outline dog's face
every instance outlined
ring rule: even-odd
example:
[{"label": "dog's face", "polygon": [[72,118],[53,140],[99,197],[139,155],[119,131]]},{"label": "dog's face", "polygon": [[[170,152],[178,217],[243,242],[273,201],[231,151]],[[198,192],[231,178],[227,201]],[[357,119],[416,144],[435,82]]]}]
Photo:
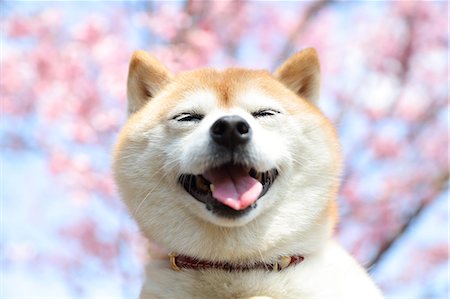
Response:
[{"label": "dog's face", "polygon": [[[146,235],[172,249],[197,252],[193,249],[195,242],[205,242],[205,238],[216,239],[218,232],[227,232],[226,237],[237,233],[259,235],[259,241],[274,234],[285,235],[280,230],[299,232],[307,230],[325,218],[335,218],[333,210],[341,162],[336,136],[333,128],[315,105],[318,96],[319,74],[318,61],[314,50],[305,50],[292,57],[272,75],[267,72],[239,69],[220,71],[206,69],[183,73],[173,76],[156,60],[144,52],[136,52],[130,64],[128,88],[130,118],[121,133],[115,150],[114,163],[116,180],[124,200]],[[183,239],[173,243],[173,238]]]}]

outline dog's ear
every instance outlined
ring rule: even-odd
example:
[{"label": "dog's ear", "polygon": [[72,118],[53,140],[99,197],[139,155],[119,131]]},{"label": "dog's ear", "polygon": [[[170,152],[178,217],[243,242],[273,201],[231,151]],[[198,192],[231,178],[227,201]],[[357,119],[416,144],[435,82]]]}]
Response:
[{"label": "dog's ear", "polygon": [[289,58],[276,70],[274,74],[276,78],[291,90],[301,97],[315,104],[318,102],[320,90],[320,65],[316,50],[312,48],[308,48],[297,53]]},{"label": "dog's ear", "polygon": [[171,77],[170,71],[161,63],[155,58],[146,52],[144,51],[135,51],[131,59],[129,67],[127,87],[128,105],[128,113],[130,115],[139,110],[161,90],[169,81]]}]

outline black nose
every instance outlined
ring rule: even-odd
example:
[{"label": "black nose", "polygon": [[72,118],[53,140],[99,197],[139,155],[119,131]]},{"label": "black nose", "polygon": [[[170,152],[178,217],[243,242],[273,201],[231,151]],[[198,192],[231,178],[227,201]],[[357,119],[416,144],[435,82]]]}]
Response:
[{"label": "black nose", "polygon": [[239,116],[235,115],[222,117],[213,123],[210,129],[210,135],[215,142],[219,144],[228,148],[232,148],[246,143],[250,140],[252,132],[250,127],[246,120]]}]

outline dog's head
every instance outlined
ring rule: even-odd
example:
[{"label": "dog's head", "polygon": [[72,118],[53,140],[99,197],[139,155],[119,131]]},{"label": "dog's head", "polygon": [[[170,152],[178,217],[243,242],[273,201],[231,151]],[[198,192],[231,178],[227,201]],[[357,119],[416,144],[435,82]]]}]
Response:
[{"label": "dog's head", "polygon": [[[115,176],[122,196],[144,233],[152,239],[171,249],[200,256],[205,251],[211,251],[204,256],[220,255],[213,245],[230,246],[236,255],[240,245],[246,248],[241,252],[262,251],[261,243],[285,242],[325,223],[328,227],[336,221],[334,205],[341,166],[341,158],[334,128],[316,106],[319,92],[319,64],[315,50],[307,49],[291,57],[273,74],[263,71],[240,69],[227,69],[223,71],[204,69],[173,75],[154,58],[142,51],[136,52],[131,60],[128,79],[129,119],[121,133],[115,150],[114,163]],[[257,248],[251,250],[251,241]]]}]

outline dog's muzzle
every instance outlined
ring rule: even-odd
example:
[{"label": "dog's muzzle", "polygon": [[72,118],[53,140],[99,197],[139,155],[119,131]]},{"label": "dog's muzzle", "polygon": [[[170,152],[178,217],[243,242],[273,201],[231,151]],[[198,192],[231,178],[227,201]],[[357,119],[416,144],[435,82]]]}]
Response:
[{"label": "dog's muzzle", "polygon": [[279,173],[276,169],[259,172],[249,164],[250,159],[248,159],[247,146],[250,142],[252,137],[252,129],[245,119],[236,115],[232,115],[222,117],[216,120],[210,128],[209,132],[212,143],[212,156],[217,157],[210,169],[199,175],[187,174],[182,174],[179,178],[179,182],[189,194],[199,201],[205,204],[207,209],[220,216],[229,218],[233,218],[244,215],[252,209],[256,207],[257,200],[267,193]]}]

